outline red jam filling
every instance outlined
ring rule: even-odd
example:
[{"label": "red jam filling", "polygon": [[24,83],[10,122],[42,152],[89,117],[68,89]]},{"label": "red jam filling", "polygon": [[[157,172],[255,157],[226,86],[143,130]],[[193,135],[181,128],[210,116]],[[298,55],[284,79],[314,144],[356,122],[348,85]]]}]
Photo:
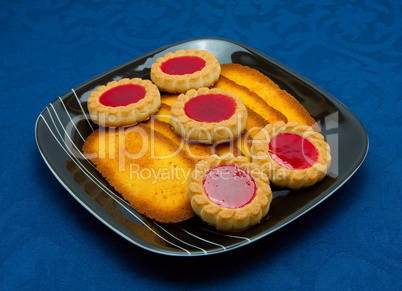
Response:
[{"label": "red jam filling", "polygon": [[144,98],[146,94],[146,91],[144,87],[139,85],[133,84],[125,84],[127,85],[122,85],[112,88],[101,95],[100,99],[100,103],[106,106],[116,107],[121,106],[125,106],[130,104],[135,103]]},{"label": "red jam filling", "polygon": [[222,94],[207,94],[205,95],[201,95],[190,100],[185,104],[184,110],[187,116],[194,120],[207,123],[214,122],[218,122],[229,119],[235,112],[236,108],[236,104],[234,100],[230,97]]},{"label": "red jam filling", "polygon": [[299,170],[311,167],[318,159],[318,152],[314,145],[308,140],[299,135],[290,133],[284,133],[273,137],[269,144],[269,152],[273,160],[281,166],[288,169],[292,169]]},{"label": "red jam filling", "polygon": [[222,207],[233,209],[240,208],[250,203],[256,194],[256,185],[252,176],[243,169],[235,165],[221,165],[210,169],[204,177],[203,184],[204,191],[209,199],[214,203]]},{"label": "red jam filling", "polygon": [[191,74],[198,71],[202,70],[205,66],[206,63],[204,59],[198,57],[190,56],[184,56],[182,57],[178,57],[170,59],[162,63],[161,68],[162,71],[167,74],[172,75],[180,75]]}]

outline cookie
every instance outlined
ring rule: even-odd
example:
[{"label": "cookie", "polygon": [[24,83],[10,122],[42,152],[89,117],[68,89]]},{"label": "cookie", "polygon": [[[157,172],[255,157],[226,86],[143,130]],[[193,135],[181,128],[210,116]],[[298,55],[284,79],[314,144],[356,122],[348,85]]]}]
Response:
[{"label": "cookie", "polygon": [[93,122],[104,127],[125,127],[132,126],[140,122],[148,119],[151,115],[156,113],[161,105],[160,91],[151,81],[138,78],[129,79],[125,78],[118,81],[113,81],[99,87],[94,91],[90,93],[90,96],[87,102],[88,110],[91,118]]},{"label": "cookie", "polygon": [[229,232],[239,232],[259,223],[264,216],[268,213],[272,197],[272,191],[259,166],[253,163],[250,163],[248,159],[240,156],[236,157],[232,154],[228,154],[222,157],[213,155],[197,163],[191,177],[189,188],[189,195],[194,212],[204,221],[222,231]]},{"label": "cookie", "polygon": [[260,165],[272,184],[278,186],[295,190],[311,186],[324,178],[331,163],[330,146],[324,139],[323,135],[315,131],[311,127],[304,125],[299,125],[295,122],[283,123],[285,122],[279,122],[273,125],[269,124],[254,137],[250,151],[253,163]]},{"label": "cookie", "polygon": [[279,111],[286,116],[287,121],[294,121],[302,125],[312,126],[315,130],[319,130],[315,120],[311,116],[303,106],[296,98],[286,91],[282,89],[268,77],[257,70],[247,66],[233,63],[221,64],[221,75],[233,81],[239,85],[247,87],[252,92],[256,94],[264,100],[269,105]]},{"label": "cookie", "polygon": [[188,49],[190,50],[179,50],[175,52],[170,52],[159,58],[152,64],[151,68],[150,77],[154,84],[162,91],[173,93],[184,93],[191,89],[197,89],[203,87],[208,87],[213,85],[219,77],[221,69],[218,61],[214,55],[204,50]]},{"label": "cookie", "polygon": [[152,132],[150,127],[143,122],[133,127],[125,128],[100,128],[91,134],[86,140],[83,147],[83,151],[86,157],[95,165],[97,170],[118,193],[135,209],[140,213],[159,222],[166,223],[177,223],[188,219],[194,216],[187,193],[188,189],[188,177],[195,164],[194,160],[183,151],[176,152],[178,145],[159,132],[157,127]]},{"label": "cookie", "polygon": [[237,138],[245,128],[247,120],[248,114],[247,110],[241,99],[237,97],[231,92],[224,91],[216,88],[211,89],[205,88],[201,88],[197,90],[192,89],[184,94],[179,95],[177,99],[171,106],[171,123],[174,131],[189,141],[196,141],[208,144],[233,140]]}]

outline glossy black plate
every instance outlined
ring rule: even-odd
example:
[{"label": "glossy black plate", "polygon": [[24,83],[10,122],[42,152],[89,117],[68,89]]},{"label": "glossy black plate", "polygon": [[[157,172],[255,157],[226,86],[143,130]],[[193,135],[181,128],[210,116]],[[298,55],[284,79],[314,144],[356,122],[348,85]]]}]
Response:
[{"label": "glossy black plate", "polygon": [[[303,77],[267,56],[245,45],[224,39],[210,38],[200,38],[177,43],[154,51],[116,67],[72,89],[52,102],[40,113],[36,125],[36,139],[39,150],[53,174],[75,199],[102,222],[124,238],[136,245],[153,252],[176,256],[194,256],[215,254],[231,250],[246,245],[266,236],[294,220],[310,210],[332,194],[350,178],[363,162],[368,150],[368,139],[365,129],[353,113],[336,99]],[[260,224],[236,235],[225,234],[215,230],[196,218],[177,224],[161,224],[142,216],[125,201],[113,189],[101,176],[83,155],[81,149],[85,139],[96,127],[87,116],[86,101],[90,92],[100,85],[126,77],[149,78],[150,66],[159,57],[167,52],[190,48],[204,49],[216,55],[220,63],[238,63],[252,67],[261,71],[298,99],[302,104],[320,124],[322,132],[332,149],[333,162],[327,175],[321,182],[305,190],[293,191],[274,189],[274,197],[269,213]]]}]

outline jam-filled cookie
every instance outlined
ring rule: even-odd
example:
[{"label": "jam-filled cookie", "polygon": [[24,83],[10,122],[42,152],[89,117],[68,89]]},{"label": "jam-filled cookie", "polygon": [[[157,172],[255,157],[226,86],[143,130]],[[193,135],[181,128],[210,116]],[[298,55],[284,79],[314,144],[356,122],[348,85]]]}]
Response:
[{"label": "jam-filled cookie", "polygon": [[259,166],[250,162],[246,157],[240,156],[235,157],[232,153],[220,157],[213,155],[197,163],[195,168],[192,173],[189,186],[189,196],[193,210],[202,220],[222,231],[229,232],[236,232],[244,230],[259,223],[264,216],[268,213],[272,199],[272,192],[268,181],[264,176]]},{"label": "jam-filled cookie", "polygon": [[171,116],[170,121],[174,131],[185,139],[188,140],[198,141],[207,144],[212,144],[216,142],[223,142],[232,140],[238,137],[245,128],[248,115],[247,109],[241,99],[237,97],[231,92],[226,91],[216,88],[211,89],[207,88],[201,88],[197,90],[192,89],[184,94],[180,94],[175,102],[171,105]]},{"label": "jam-filled cookie", "polygon": [[212,86],[219,79],[221,68],[219,62],[213,54],[203,50],[190,49],[188,50],[179,50],[174,53],[170,52],[159,58],[152,65],[150,75],[152,81],[160,90],[172,93],[183,93],[191,89],[195,89]]},{"label": "jam-filled cookie", "polygon": [[323,135],[313,130],[313,128],[305,125],[299,125],[295,122],[283,123],[285,122],[278,122],[273,125],[268,124],[255,136],[250,150],[252,161],[260,165],[272,184],[281,187],[285,187],[294,190],[310,186],[323,179],[331,163],[330,146],[324,139]]},{"label": "jam-filled cookie", "polygon": [[156,113],[161,105],[161,99],[159,90],[151,81],[138,78],[129,79],[125,78],[118,81],[113,81],[99,87],[91,93],[87,103],[89,113],[93,122],[105,127],[117,127],[121,126],[126,127],[131,126],[148,119],[151,115]]}]

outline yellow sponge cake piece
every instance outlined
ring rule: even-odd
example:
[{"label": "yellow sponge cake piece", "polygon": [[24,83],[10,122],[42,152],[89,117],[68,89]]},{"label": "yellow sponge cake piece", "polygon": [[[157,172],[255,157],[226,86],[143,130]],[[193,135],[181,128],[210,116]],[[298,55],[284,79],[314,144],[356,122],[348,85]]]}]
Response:
[{"label": "yellow sponge cake piece", "polygon": [[[188,176],[195,163],[184,151],[176,152],[177,146],[170,140],[156,131],[151,134],[150,127],[138,123],[136,127],[108,129],[101,128],[92,133],[87,139],[83,147],[83,152],[93,163],[97,169],[115,190],[121,194],[130,205],[141,213],[154,220],[165,223],[178,223],[194,216],[187,193],[188,185]],[[151,135],[154,140],[155,146],[151,145]]]},{"label": "yellow sponge cake piece", "polygon": [[253,92],[262,98],[265,102],[285,115],[289,122],[294,121],[301,125],[306,125],[313,126],[316,122],[294,96],[282,89],[268,77],[257,70],[240,64],[229,63],[221,65],[221,75],[233,81],[239,85],[247,87],[252,92]]},{"label": "yellow sponge cake piece", "polygon": [[[233,92],[237,96],[241,98],[249,111],[253,111],[261,117],[266,120],[266,124],[267,123],[273,124],[279,121],[287,122],[286,116],[271,106],[265,101],[256,94],[250,91],[247,87],[240,85],[233,81],[221,75],[217,82],[214,85],[214,87]],[[263,127],[266,125],[264,123]]]}]

